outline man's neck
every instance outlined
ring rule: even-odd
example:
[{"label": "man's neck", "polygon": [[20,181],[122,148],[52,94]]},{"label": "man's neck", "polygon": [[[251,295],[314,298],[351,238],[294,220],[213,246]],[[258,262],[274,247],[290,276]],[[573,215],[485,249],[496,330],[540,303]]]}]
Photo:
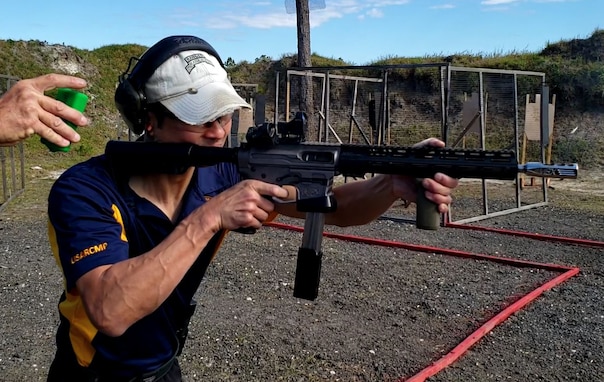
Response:
[{"label": "man's neck", "polygon": [[134,192],[141,197],[147,199],[165,213],[168,218],[174,222],[181,210],[183,198],[188,188],[195,170],[192,166],[185,173],[176,175],[170,174],[136,175],[130,178],[129,185]]}]

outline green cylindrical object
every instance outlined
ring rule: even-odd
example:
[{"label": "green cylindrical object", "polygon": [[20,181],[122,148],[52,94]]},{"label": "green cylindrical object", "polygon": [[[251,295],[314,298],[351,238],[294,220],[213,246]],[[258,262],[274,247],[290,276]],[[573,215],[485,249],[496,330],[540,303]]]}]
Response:
[{"label": "green cylindrical object", "polygon": [[440,227],[441,219],[441,215],[438,209],[438,205],[425,197],[425,190],[423,186],[421,186],[421,179],[418,179],[417,184],[418,194],[417,192],[416,207],[416,227],[420,229],[431,230],[436,230]]},{"label": "green cylindrical object", "polygon": [[[77,110],[83,113],[86,107],[88,101],[88,97],[86,94],[67,88],[58,88],[57,91],[56,99]],[[47,146],[51,152],[56,152],[58,151],[67,152],[70,150],[70,145],[63,147],[57,145],[51,142],[44,138],[41,138],[41,142]],[[66,120],[63,120],[66,124],[75,130],[77,130],[77,126],[74,124]]]}]

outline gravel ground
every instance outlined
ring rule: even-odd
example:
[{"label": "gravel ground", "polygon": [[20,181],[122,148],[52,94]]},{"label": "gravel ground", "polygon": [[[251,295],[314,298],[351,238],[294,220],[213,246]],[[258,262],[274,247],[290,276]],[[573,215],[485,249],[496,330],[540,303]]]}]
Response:
[{"label": "gravel ground", "polygon": [[[404,381],[438,360],[505,307],[561,273],[539,267],[523,267],[441,254],[443,249],[581,268],[579,274],[547,291],[488,333],[451,365],[426,380],[431,381],[604,381],[604,247],[545,241],[492,232],[445,227],[435,231],[417,230],[412,222],[413,211],[393,208],[386,217],[366,226],[342,229],[329,226],[328,232],[418,245],[414,250],[329,238],[323,240],[324,261],[319,296],[314,302],[292,297],[296,256],[302,233],[267,227],[252,235],[230,234],[199,291],[197,311],[190,325],[190,335],[180,362],[188,381]],[[4,211],[0,216],[0,381],[44,381],[54,350],[54,334],[58,321],[57,304],[62,280],[48,247],[43,211],[25,219]],[[604,241],[604,217],[599,213],[572,208],[552,201],[545,206],[468,224],[599,241]],[[479,202],[463,196],[453,203],[455,217],[473,216]],[[490,204],[491,208],[507,208],[509,197],[504,197]],[[284,223],[300,223],[280,218]]]}]

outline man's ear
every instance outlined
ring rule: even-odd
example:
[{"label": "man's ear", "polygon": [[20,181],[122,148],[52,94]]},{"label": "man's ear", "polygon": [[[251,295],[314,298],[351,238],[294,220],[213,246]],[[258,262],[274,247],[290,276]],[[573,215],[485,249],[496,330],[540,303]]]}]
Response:
[{"label": "man's ear", "polygon": [[156,129],[158,124],[158,120],[154,112],[148,112],[148,116],[147,121],[145,128],[145,134],[151,137],[154,135],[154,130]]}]

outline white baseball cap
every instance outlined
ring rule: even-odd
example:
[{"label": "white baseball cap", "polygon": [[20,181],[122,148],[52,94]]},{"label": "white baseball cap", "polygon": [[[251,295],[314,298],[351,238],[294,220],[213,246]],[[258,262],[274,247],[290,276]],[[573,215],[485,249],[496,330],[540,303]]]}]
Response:
[{"label": "white baseball cap", "polygon": [[145,91],[148,103],[159,102],[163,105],[179,119],[187,124],[198,125],[213,121],[219,117],[241,108],[252,108],[236,91],[228,79],[227,73],[216,58],[206,52],[198,50],[189,50],[173,55],[157,68],[145,85]]}]

